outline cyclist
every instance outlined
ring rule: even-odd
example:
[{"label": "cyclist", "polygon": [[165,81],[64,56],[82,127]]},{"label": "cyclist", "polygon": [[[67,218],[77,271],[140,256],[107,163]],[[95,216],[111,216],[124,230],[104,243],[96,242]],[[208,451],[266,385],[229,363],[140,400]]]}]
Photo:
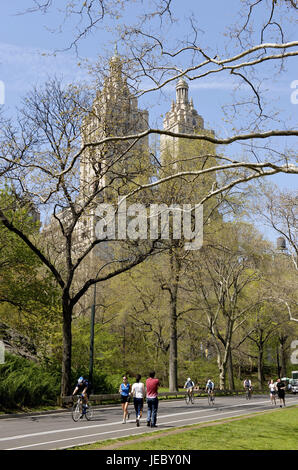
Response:
[{"label": "cyclist", "polygon": [[245,379],[243,383],[243,386],[246,391],[247,396],[250,397],[252,390],[252,384],[250,379]]},{"label": "cyclist", "polygon": [[82,414],[81,418],[82,416],[86,414],[86,410],[88,406],[89,392],[89,384],[88,380],[81,376],[78,380],[77,384],[73,392],[73,396],[79,391],[83,399]]},{"label": "cyclist", "polygon": [[184,387],[187,391],[189,399],[190,401],[193,397],[193,390],[195,385],[193,381],[192,381],[190,377],[189,377],[185,383]]},{"label": "cyclist", "polygon": [[212,383],[211,379],[207,379],[209,380],[207,381],[205,389],[212,398],[213,400],[214,394],[214,386],[215,388],[213,381]]}]

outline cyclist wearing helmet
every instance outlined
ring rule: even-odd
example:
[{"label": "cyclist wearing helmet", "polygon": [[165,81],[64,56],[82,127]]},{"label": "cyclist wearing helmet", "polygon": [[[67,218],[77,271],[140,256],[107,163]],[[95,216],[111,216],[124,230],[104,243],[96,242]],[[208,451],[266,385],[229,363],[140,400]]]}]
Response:
[{"label": "cyclist wearing helmet", "polygon": [[184,386],[185,390],[186,389],[190,399],[193,394],[193,390],[195,385],[193,381],[192,381],[190,377],[189,377],[186,382]]},{"label": "cyclist wearing helmet", "polygon": [[81,376],[82,377],[79,377],[77,384],[73,392],[73,396],[78,392],[80,393],[83,399],[83,416],[86,412],[86,408],[88,404],[89,393],[89,384],[88,380]]},{"label": "cyclist wearing helmet", "polygon": [[243,383],[243,386],[246,392],[246,394],[249,394],[249,396],[252,392],[252,384],[251,380],[247,379],[245,379]]},{"label": "cyclist wearing helmet", "polygon": [[208,393],[212,393],[213,395],[214,387],[214,383],[210,380],[212,379],[208,379],[207,383],[206,384],[206,390]]}]

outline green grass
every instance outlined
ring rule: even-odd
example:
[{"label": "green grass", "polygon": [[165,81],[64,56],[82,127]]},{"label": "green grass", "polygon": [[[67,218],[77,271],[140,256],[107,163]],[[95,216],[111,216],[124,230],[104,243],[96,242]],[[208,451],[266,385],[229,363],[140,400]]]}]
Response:
[{"label": "green grass", "polygon": [[[102,448],[110,444],[122,443],[127,440],[127,445],[118,446],[120,450],[298,450],[298,407],[290,407],[282,409],[276,409],[270,413],[266,413],[250,418],[245,417],[240,420],[232,419],[227,423],[216,424],[215,426],[206,426],[200,428],[192,426],[185,428],[185,432],[180,432],[176,434],[169,434],[173,431],[168,431],[166,436],[161,436],[165,431],[158,432],[154,434],[143,434],[138,437],[139,442],[130,443],[129,441],[137,439],[134,437],[105,441],[87,446],[77,447],[74,449],[81,450],[93,450]],[[152,436],[157,436],[150,440],[140,440]]]}]

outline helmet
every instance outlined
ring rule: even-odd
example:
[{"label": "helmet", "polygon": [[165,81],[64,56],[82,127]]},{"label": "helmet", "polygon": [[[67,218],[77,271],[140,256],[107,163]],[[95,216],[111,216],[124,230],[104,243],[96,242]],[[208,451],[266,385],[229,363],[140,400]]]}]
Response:
[{"label": "helmet", "polygon": [[81,377],[83,376],[79,377],[78,382],[78,384],[81,384],[83,381],[83,377]]},{"label": "helmet", "polygon": [[187,380],[188,381],[192,380],[191,379],[190,376]]}]

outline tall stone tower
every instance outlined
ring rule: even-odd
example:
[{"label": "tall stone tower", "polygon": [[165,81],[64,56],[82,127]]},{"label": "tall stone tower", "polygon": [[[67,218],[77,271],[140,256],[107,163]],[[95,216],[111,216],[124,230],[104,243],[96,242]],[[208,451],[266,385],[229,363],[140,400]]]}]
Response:
[{"label": "tall stone tower", "polygon": [[[104,82],[102,90],[98,91],[91,110],[84,122],[82,128],[82,145],[94,142],[98,142],[106,138],[116,136],[125,136],[139,134],[148,128],[148,112],[138,108],[137,98],[130,91],[123,70],[123,63],[117,52],[110,60],[110,67],[109,74]],[[96,184],[100,187],[107,187],[111,185],[118,189],[123,184],[125,175],[133,179],[144,179],[148,170],[149,154],[147,137],[140,140],[130,148],[134,140],[118,141],[113,141],[94,147],[90,147],[83,152],[80,164],[80,194],[83,198],[88,196]]]},{"label": "tall stone tower", "polygon": [[[216,165],[215,152],[215,147],[212,143],[202,140],[173,137],[162,134],[160,144],[162,176],[184,171],[196,171]],[[194,108],[193,101],[188,95],[189,88],[187,83],[184,79],[180,79],[176,85],[176,102],[172,102],[170,111],[166,113],[163,123],[163,130],[192,135],[197,134],[214,136],[214,132],[204,128],[204,123],[203,119]],[[192,202],[199,201],[202,194],[211,189],[216,180],[215,173],[213,173],[208,176],[192,177],[186,177],[188,184],[188,190],[185,179],[180,181],[180,190],[181,197],[189,197]]]},{"label": "tall stone tower", "polygon": [[[188,98],[188,92],[189,88],[188,85],[184,79],[180,79],[176,85],[176,102],[172,101],[171,110],[166,113],[163,123],[163,129],[169,131],[179,133],[194,134],[204,129],[204,123],[203,119],[194,108],[193,104],[193,100]],[[165,157],[165,151],[170,152],[173,159],[178,156],[180,143],[181,139],[174,138],[167,136],[161,136],[161,154],[162,158]]]},{"label": "tall stone tower", "polygon": [[[116,205],[119,196],[129,193],[130,189],[135,188],[135,183],[145,183],[149,181],[150,159],[148,144],[148,137],[138,139],[119,140],[104,142],[94,146],[89,146],[83,150],[80,161],[80,192],[78,203],[84,205],[90,196],[98,193],[86,210],[77,225],[77,250],[83,249],[95,240],[95,229],[97,221],[95,211],[98,203],[107,202]],[[82,139],[82,146],[103,141],[107,138],[136,135],[148,129],[148,111],[139,109],[137,99],[130,91],[127,82],[123,69],[123,62],[116,51],[109,64],[109,73],[104,82],[102,89],[97,92],[91,110],[84,120],[81,131]],[[108,243],[103,242],[99,245],[108,249],[101,249],[101,255],[109,257]]]}]

